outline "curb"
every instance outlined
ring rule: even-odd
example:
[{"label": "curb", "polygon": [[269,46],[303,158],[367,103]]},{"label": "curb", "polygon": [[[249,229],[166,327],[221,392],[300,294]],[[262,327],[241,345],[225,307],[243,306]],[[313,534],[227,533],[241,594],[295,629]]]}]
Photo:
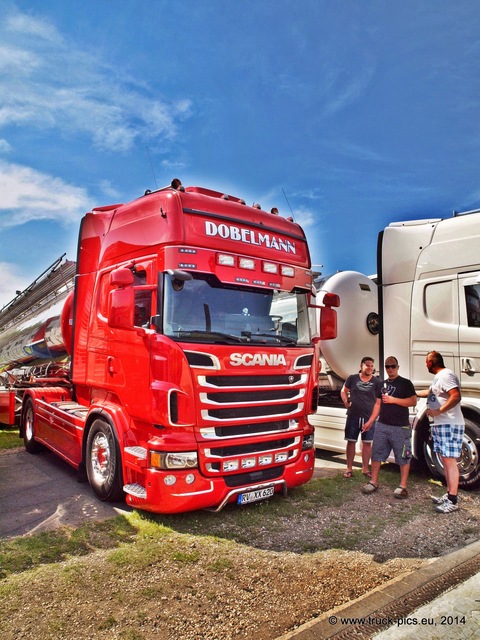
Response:
[{"label": "curb", "polygon": [[[447,590],[463,582],[480,571],[480,540],[449,554],[435,559],[429,564],[406,576],[394,579],[353,601],[324,613],[321,617],[310,621],[295,630],[280,636],[275,640],[321,640],[354,638],[367,640],[390,626],[386,621],[406,617],[421,606],[431,602]],[[343,624],[340,618],[361,619],[375,619],[375,624]],[[385,624],[380,623],[384,620]]]}]

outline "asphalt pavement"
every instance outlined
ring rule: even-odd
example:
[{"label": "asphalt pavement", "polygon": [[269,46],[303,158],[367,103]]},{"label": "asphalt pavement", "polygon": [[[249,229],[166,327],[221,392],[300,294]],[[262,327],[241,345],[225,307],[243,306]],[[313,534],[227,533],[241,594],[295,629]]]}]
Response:
[{"label": "asphalt pavement", "polygon": [[47,450],[33,456],[21,448],[0,451],[0,538],[8,538],[50,530],[66,525],[73,526],[111,517],[132,510],[124,503],[106,503],[98,500],[91,489],[89,483],[77,483],[77,472],[65,462]]}]

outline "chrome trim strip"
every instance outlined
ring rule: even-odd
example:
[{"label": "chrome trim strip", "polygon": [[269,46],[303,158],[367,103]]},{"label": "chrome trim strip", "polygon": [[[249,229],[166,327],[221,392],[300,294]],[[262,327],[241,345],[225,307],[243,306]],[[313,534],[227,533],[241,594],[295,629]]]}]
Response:
[{"label": "chrome trim strip", "polygon": [[213,400],[208,399],[208,392],[202,392],[199,394],[199,398],[202,404],[206,404],[213,405],[219,408],[225,408],[247,406],[264,406],[281,402],[292,402],[304,397],[306,392],[306,388],[301,388],[296,395],[290,398],[278,398],[270,400],[262,400],[254,401],[250,400],[240,401],[235,401],[223,403],[216,402]]},{"label": "chrome trim strip", "polygon": [[208,421],[212,421],[221,424],[232,423],[245,422],[245,420],[251,419],[253,420],[260,417],[267,417],[272,420],[273,419],[280,419],[297,414],[303,411],[304,403],[298,403],[298,406],[292,411],[288,413],[272,414],[268,416],[243,416],[239,418],[227,418],[223,419],[210,416],[208,410],[201,410],[201,416],[203,420]]},{"label": "chrome trim strip", "polygon": [[[286,429],[273,430],[263,431],[255,431],[250,434],[246,434],[223,436],[217,436],[215,433],[215,429],[218,427],[208,427],[200,428],[199,432],[203,439],[207,439],[223,441],[226,439],[232,439],[243,438],[251,436],[257,436],[279,434],[286,434],[293,430],[298,430],[298,421],[294,420],[295,424],[291,425]],[[257,425],[260,426],[261,422]]]},{"label": "chrome trim strip", "polygon": [[[262,388],[266,390],[275,389],[289,389],[306,385],[308,377],[308,374],[304,373],[299,374],[298,372],[290,375],[300,375],[300,379],[295,383],[290,384],[287,382],[278,385],[258,385],[240,386],[236,385],[228,386],[221,386],[206,382],[206,376],[202,375],[198,376],[197,379],[200,386],[212,389],[221,390],[235,390],[239,391],[244,390],[248,391],[253,389],[257,390]],[[232,381],[233,383],[238,376],[231,375]],[[271,375],[289,375],[284,373],[280,374],[276,374],[272,373]],[[261,377],[268,377],[266,374]]]},{"label": "chrome trim strip", "polygon": [[212,454],[210,448],[204,449],[204,453],[205,457],[210,459],[217,460],[225,461],[229,459],[239,459],[246,458],[254,456],[258,456],[270,453],[277,453],[281,451],[287,452],[300,443],[300,436],[296,436],[291,444],[284,444],[277,448],[267,449],[260,451],[254,452],[233,454],[226,456],[221,456]]}]

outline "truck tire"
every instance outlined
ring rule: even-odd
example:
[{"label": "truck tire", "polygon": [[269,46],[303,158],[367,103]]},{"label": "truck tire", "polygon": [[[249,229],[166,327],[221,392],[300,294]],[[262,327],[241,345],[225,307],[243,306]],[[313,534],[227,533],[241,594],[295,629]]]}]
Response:
[{"label": "truck tire", "polygon": [[480,426],[469,419],[465,419],[465,433],[463,443],[461,456],[459,462],[460,475],[459,488],[467,490],[475,489],[480,486]]},{"label": "truck tire", "polygon": [[[471,490],[480,486],[480,427],[471,420],[466,418],[465,421],[465,433],[463,442],[461,455],[458,461],[460,475],[459,484],[459,488],[467,490]],[[445,482],[444,468],[440,457],[437,453],[433,451],[433,440],[428,430],[423,442],[423,454],[426,465],[432,476],[444,482]]]},{"label": "truck tire", "polygon": [[106,422],[97,418],[93,423],[88,434],[86,452],[86,468],[88,480],[94,492],[101,501],[118,501],[124,499],[120,452],[116,436],[111,426]]},{"label": "truck tire", "polygon": [[39,452],[42,447],[34,438],[34,432],[35,414],[33,402],[31,398],[27,398],[24,403],[22,414],[22,432],[25,448],[28,453],[34,454]]}]

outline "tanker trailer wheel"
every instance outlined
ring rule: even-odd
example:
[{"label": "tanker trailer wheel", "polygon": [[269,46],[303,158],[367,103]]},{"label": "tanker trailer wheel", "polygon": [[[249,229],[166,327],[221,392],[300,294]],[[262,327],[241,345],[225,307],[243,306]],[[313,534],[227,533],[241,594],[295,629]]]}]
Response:
[{"label": "tanker trailer wheel", "polygon": [[89,482],[94,492],[101,501],[118,501],[124,499],[123,488],[123,482],[119,446],[114,432],[111,426],[100,418],[93,422],[88,435],[86,453],[86,469]]},{"label": "tanker trailer wheel", "polygon": [[[460,475],[459,484],[459,488],[470,490],[480,486],[480,427],[469,419],[465,419],[465,432],[462,445],[461,456],[457,459]],[[445,483],[445,477],[443,464],[438,453],[433,451],[433,440],[429,431],[423,442],[423,452],[426,465],[432,476],[440,480]]]},{"label": "tanker trailer wheel", "polygon": [[33,402],[31,398],[27,398],[24,403],[22,414],[22,429],[24,444],[26,451],[33,454],[40,451],[42,447],[34,438],[34,429],[35,415]]}]

